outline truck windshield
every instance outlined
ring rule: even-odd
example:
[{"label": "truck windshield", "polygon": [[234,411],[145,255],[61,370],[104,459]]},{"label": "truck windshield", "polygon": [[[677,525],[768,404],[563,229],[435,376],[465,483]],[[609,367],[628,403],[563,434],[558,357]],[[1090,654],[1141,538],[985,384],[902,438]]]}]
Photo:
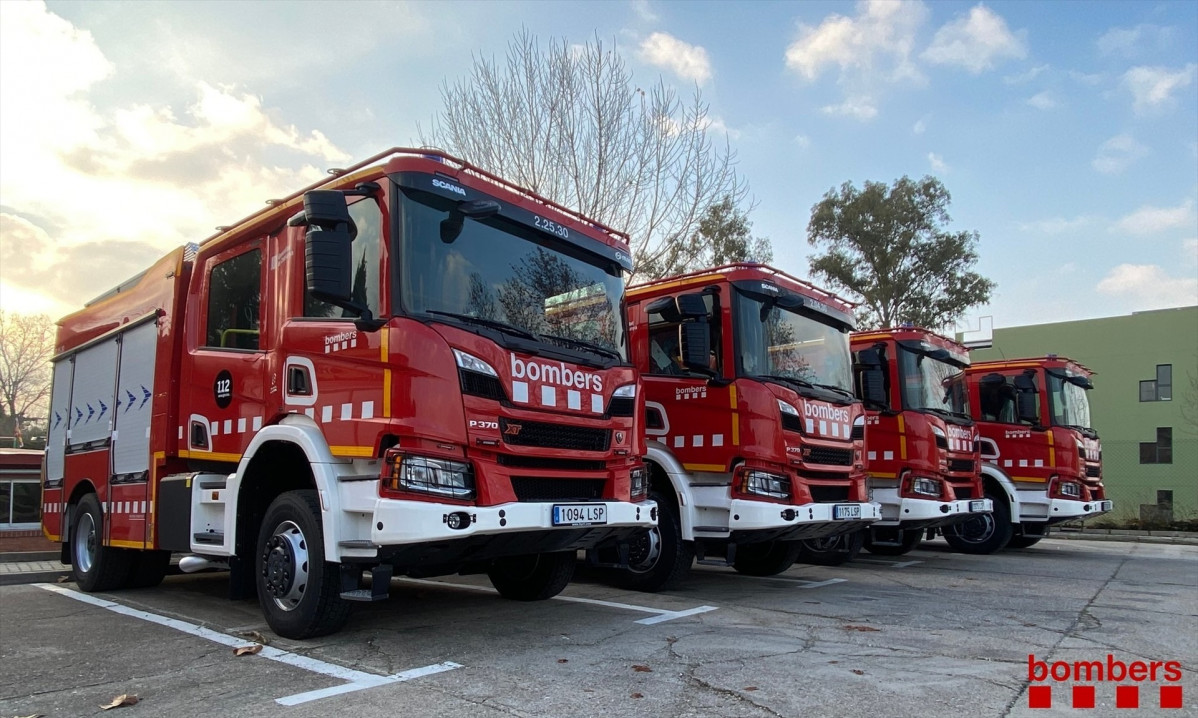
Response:
[{"label": "truck windshield", "polygon": [[404,189],[401,194],[399,248],[392,262],[399,267],[403,306],[410,312],[448,316],[493,327],[511,327],[518,334],[581,353],[626,360],[623,308],[624,277],[617,265],[605,270],[602,259],[529,227],[498,217],[465,220],[460,233],[449,244],[441,240],[441,225],[457,202],[416,190]]},{"label": "truck windshield", "polygon": [[1091,428],[1090,410],[1086,389],[1068,381],[1068,377],[1053,371],[1047,371],[1048,385],[1050,395],[1053,425],[1075,427],[1086,429]]},{"label": "truck windshield", "polygon": [[852,392],[851,359],[848,332],[816,318],[820,314],[813,312],[795,311],[767,305],[766,301],[741,293],[737,300],[736,344],[739,355],[737,364],[744,376],[775,376]]},{"label": "truck windshield", "polygon": [[942,411],[965,417],[969,416],[968,395],[964,379],[964,370],[956,364],[936,359],[923,353],[899,346],[899,366],[903,405],[905,409]]}]

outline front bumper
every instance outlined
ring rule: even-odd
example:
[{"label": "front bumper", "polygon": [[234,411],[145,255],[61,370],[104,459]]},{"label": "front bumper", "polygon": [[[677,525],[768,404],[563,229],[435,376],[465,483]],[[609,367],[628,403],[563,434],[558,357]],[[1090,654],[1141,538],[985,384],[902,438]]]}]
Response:
[{"label": "front bumper", "polygon": [[973,516],[991,512],[993,505],[991,499],[966,499],[950,501],[942,501],[931,499],[918,499],[899,496],[898,488],[874,488],[872,492],[871,499],[880,504],[882,518],[874,526],[900,527],[904,529],[932,528],[963,522]]},{"label": "front bumper", "polygon": [[1069,499],[1048,498],[1044,491],[1019,491],[1020,515],[1012,520],[1019,522],[1046,522],[1050,525],[1066,521],[1093,518],[1112,511],[1113,501],[1105,499],[1085,501]]},{"label": "front bumper", "polygon": [[[733,499],[730,506],[729,523],[731,531],[730,540],[739,543],[749,543],[773,540],[796,540],[834,536],[855,531],[872,524],[881,517],[880,505],[873,502],[814,503],[799,505],[789,505],[741,499]],[[845,507],[857,507],[858,515],[852,518],[837,518],[845,512]]]}]

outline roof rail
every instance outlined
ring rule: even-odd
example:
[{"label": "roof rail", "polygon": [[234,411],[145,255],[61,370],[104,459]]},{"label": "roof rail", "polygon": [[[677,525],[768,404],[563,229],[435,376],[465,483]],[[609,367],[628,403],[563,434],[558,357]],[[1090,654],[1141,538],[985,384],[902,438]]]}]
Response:
[{"label": "roof rail", "polygon": [[651,288],[658,284],[711,275],[726,274],[739,270],[756,270],[770,275],[784,278],[808,289],[813,292],[842,303],[852,308],[860,305],[860,303],[852,301],[815,285],[809,281],[798,278],[784,271],[763,263],[753,262],[737,262],[654,280],[633,286],[629,290],[638,290]]}]

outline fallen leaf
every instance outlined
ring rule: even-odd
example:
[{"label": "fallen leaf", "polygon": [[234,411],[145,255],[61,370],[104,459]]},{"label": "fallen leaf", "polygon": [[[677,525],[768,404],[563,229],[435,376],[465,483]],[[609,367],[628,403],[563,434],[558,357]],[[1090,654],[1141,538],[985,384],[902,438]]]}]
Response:
[{"label": "fallen leaf", "polygon": [[742,690],[747,691],[757,691],[759,687],[753,686],[747,686],[742,689]]},{"label": "fallen leaf", "polygon": [[678,641],[678,638],[675,636],[667,636],[666,639],[667,643],[672,645]]},{"label": "fallen leaf", "polygon": [[269,641],[260,631],[253,630],[240,632],[237,635],[251,640],[264,645],[268,645]]},{"label": "fallen leaf", "polygon": [[642,693],[637,692],[633,692],[630,697],[635,699],[639,699],[644,697]]},{"label": "fallen leaf", "polygon": [[568,659],[562,658],[561,658],[556,661],[560,664],[563,664],[568,662]]},{"label": "fallen leaf", "polygon": [[639,672],[652,672],[652,670],[649,666],[645,665],[632,665],[634,671]]},{"label": "fallen leaf", "polygon": [[864,675],[865,671],[857,669],[852,669],[852,671],[851,672],[857,675]]},{"label": "fallen leaf", "polygon": [[850,630],[864,632],[879,632],[881,629],[869,626],[861,625],[855,625],[849,624],[842,627],[845,630]]},{"label": "fallen leaf", "polygon": [[252,655],[258,654],[262,649],[264,645],[256,643],[251,645],[235,647],[233,650],[235,656]]},{"label": "fallen leaf", "polygon": [[57,583],[65,583],[70,581],[71,580],[71,576],[67,575],[65,576],[61,576],[57,579]]},{"label": "fallen leaf", "polygon": [[120,707],[136,705],[139,701],[138,697],[133,694],[122,694],[117,696],[108,704],[100,706],[103,710],[108,710]]},{"label": "fallen leaf", "polygon": [[831,660],[827,662],[830,664],[837,664],[840,662],[837,660]]}]

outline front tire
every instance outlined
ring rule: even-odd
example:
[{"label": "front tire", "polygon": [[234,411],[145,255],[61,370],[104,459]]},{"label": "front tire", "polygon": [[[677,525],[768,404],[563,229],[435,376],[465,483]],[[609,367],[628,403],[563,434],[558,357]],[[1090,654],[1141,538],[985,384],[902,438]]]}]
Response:
[{"label": "front tire", "polygon": [[865,530],[859,530],[849,534],[817,539],[810,539],[799,542],[801,547],[797,561],[809,564],[827,566],[839,566],[856,558],[864,546],[864,536]]},{"label": "front tire", "polygon": [[160,550],[133,551],[129,575],[126,585],[133,588],[149,588],[159,585],[164,578],[170,566],[171,552]]},{"label": "front tire", "polygon": [[1038,543],[1045,536],[1033,536],[1024,535],[1020,536],[1012,536],[1006,547],[1013,548],[1028,548]]},{"label": "front tire", "polygon": [[763,577],[776,575],[790,568],[798,559],[802,547],[798,541],[782,541],[778,540],[737,546],[736,554],[733,566],[736,571],[745,575]]},{"label": "front tire", "polygon": [[1013,533],[1009,507],[1004,498],[987,491],[984,497],[992,500],[993,506],[993,513],[976,516],[964,522],[944,527],[942,531],[945,540],[954,549],[963,553],[978,555],[992,554],[1006,547],[1011,541]]},{"label": "front tire", "polygon": [[284,492],[272,502],[266,513],[259,532],[255,564],[255,574],[259,601],[269,626],[280,636],[293,639],[303,639],[330,634],[340,629],[348,619],[350,605],[340,598],[339,574],[336,566],[325,562],[319,501],[315,490]]},{"label": "front tire", "polygon": [[103,545],[103,516],[96,494],[88,494],[77,504],[74,526],[71,536],[72,571],[76,582],[83,592],[105,591],[123,587],[130,574],[132,555],[128,550]]},{"label": "front tire", "polygon": [[878,543],[874,541],[874,530],[867,530],[864,544],[864,548],[874,555],[899,556],[907,554],[919,545],[924,533],[922,529],[892,529],[898,536],[898,543]]},{"label": "front tire", "polygon": [[645,592],[655,592],[675,586],[688,572],[694,560],[694,544],[683,540],[681,523],[678,510],[671,498],[659,491],[652,491],[650,497],[658,506],[658,526],[642,533],[631,541],[628,569],[617,570],[613,582],[623,588]]},{"label": "front tire", "polygon": [[488,575],[492,584],[502,597],[512,600],[525,601],[547,600],[559,594],[568,584],[573,576],[576,563],[576,552],[570,551],[501,558],[494,561]]}]

